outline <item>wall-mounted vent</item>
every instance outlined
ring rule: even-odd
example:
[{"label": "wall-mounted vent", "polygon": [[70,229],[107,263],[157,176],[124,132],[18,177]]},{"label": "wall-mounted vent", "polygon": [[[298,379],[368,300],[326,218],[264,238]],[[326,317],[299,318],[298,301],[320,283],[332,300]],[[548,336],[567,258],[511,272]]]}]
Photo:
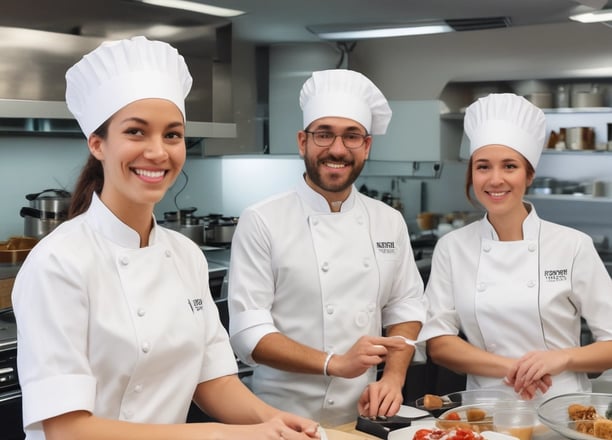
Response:
[{"label": "wall-mounted vent", "polygon": [[456,31],[467,31],[480,30],[511,27],[511,19],[508,17],[484,17],[482,18],[450,19],[445,20],[448,25],[452,27]]}]

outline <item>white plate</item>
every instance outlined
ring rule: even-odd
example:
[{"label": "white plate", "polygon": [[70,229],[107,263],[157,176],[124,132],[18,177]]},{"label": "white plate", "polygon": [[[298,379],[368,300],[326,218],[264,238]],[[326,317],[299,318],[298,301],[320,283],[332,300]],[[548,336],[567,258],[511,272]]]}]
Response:
[{"label": "white plate", "polygon": [[407,417],[418,417],[428,415],[431,413],[411,406],[402,405],[399,410],[397,414],[398,416]]},{"label": "white plate", "polygon": [[[435,421],[415,421],[410,427],[397,429],[392,431],[388,434],[387,440],[412,440],[416,432],[420,429],[430,429],[435,428]],[[500,433],[491,431],[485,431],[481,433],[486,440],[519,440],[515,437]]]}]

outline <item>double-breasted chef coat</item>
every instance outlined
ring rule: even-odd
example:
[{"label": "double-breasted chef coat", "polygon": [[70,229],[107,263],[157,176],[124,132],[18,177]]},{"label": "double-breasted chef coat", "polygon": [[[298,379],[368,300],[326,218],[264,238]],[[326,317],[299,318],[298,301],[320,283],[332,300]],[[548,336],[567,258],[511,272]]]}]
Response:
[{"label": "double-breasted chef coat", "polygon": [[[414,261],[406,225],[400,213],[387,205],[358,193],[354,187],[339,213],[331,213],[327,201],[301,179],[296,189],[273,197],[246,209],[241,215],[232,243],[229,282],[230,336],[233,348],[241,360],[253,366],[252,351],[263,336],[273,332],[279,332],[298,342],[326,352],[344,353],[363,335],[380,335],[383,327],[408,321],[424,321],[426,310],[423,298],[423,284]],[[257,365],[252,378],[252,390],[271,405],[317,420],[338,422],[354,420],[357,414],[357,401],[367,384],[375,380],[375,367],[360,377],[348,379],[282,371],[263,365]]]},{"label": "double-breasted chef coat", "polygon": [[[530,351],[561,349],[580,346],[581,317],[585,318],[596,341],[612,340],[612,282],[589,236],[579,231],[539,219],[532,205],[526,204],[531,210],[523,224],[523,241],[500,241],[494,229],[486,217],[441,237],[434,250],[431,273],[426,290],[429,306],[428,319],[418,339],[427,339],[442,335],[456,335],[462,330],[468,342],[481,349],[507,357],[518,358]],[[560,393],[590,391],[590,382],[584,373],[565,372],[553,378],[553,385],[543,397],[551,397]],[[499,378],[468,375],[467,389],[498,388],[513,392]]]},{"label": "double-breasted chef coat", "polygon": [[201,382],[237,372],[235,358],[208,287],[208,272],[206,260],[198,246],[180,233],[157,226],[152,229],[149,247],[139,248],[139,235],[120,221],[94,195],[91,206],[85,214],[63,223],[34,247],[17,275],[13,291],[13,302],[18,331],[18,372],[23,395],[23,419],[28,440],[45,438],[40,421],[69,411],[86,410],[100,417],[136,422],[159,423],[184,423],[195,388]]}]

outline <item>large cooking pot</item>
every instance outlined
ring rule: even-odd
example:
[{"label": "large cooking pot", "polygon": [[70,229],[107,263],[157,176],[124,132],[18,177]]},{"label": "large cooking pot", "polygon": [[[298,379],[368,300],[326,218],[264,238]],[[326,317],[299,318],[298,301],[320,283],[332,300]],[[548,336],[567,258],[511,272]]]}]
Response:
[{"label": "large cooking pot", "polygon": [[183,209],[178,212],[174,211],[164,212],[164,226],[176,230],[189,238],[199,245],[204,245],[205,227],[203,222],[203,218],[195,215],[196,207]]},{"label": "large cooking pot", "polygon": [[211,244],[219,244],[223,245],[230,244],[238,222],[238,218],[234,217],[217,217],[214,215],[209,216],[209,223],[206,232],[206,243]]},{"label": "large cooking pot", "polygon": [[67,218],[69,208],[71,199],[71,194],[67,191],[60,189],[47,189],[39,193],[27,194],[25,198],[29,201],[30,207],[21,207],[20,216],[24,218],[24,236],[33,237],[39,239],[47,235]]},{"label": "large cooking pot", "polygon": [[30,203],[30,207],[41,211],[48,212],[59,213],[63,212],[67,213],[71,202],[71,195],[69,192],[62,189],[47,189],[39,193],[27,194],[26,198]]}]

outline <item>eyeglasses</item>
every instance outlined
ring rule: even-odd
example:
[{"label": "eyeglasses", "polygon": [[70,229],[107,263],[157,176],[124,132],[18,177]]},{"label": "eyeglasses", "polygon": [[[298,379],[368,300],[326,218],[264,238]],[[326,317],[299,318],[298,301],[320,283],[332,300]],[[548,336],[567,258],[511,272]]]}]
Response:
[{"label": "eyeglasses", "polygon": [[344,146],[349,149],[356,149],[361,147],[365,143],[365,139],[369,136],[357,133],[349,132],[337,135],[329,131],[310,131],[304,130],[305,133],[312,134],[315,145],[319,147],[330,147],[335,141],[337,137],[341,137]]}]

